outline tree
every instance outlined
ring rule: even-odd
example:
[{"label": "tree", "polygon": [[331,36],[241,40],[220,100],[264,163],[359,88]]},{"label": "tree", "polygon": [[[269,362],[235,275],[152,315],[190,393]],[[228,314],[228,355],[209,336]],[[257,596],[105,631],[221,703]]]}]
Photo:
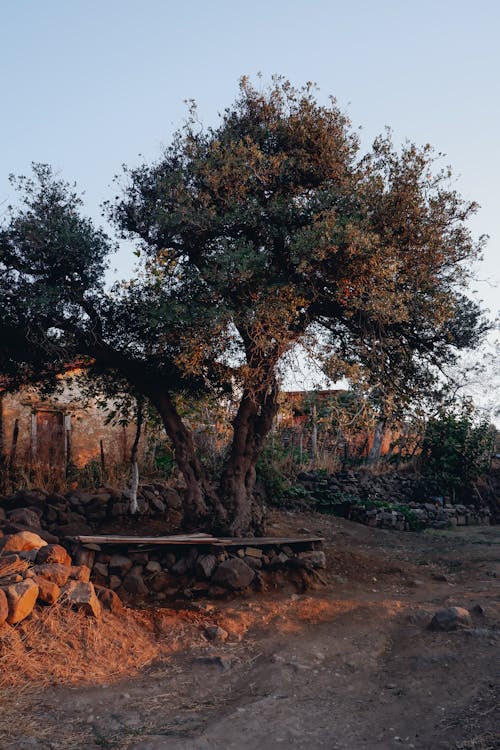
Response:
[{"label": "tree", "polygon": [[[42,170],[40,192],[51,194],[52,207],[40,202],[28,182],[28,211],[15,216],[1,239],[0,276],[21,292],[21,307],[10,299],[13,323],[26,333],[33,324],[45,351],[55,346],[60,357],[69,352],[93,358],[95,374],[113,374],[155,406],[174,445],[176,460],[187,482],[186,507],[192,522],[207,519],[237,535],[262,527],[261,510],[253,500],[257,460],[276,413],[280,371],[284,358],[299,344],[315,352],[333,379],[341,374],[388,393],[402,405],[420,391],[430,389],[441,370],[454,361],[457,350],[475,344],[485,328],[479,309],[462,294],[467,282],[466,264],[480,253],[482,239],[475,244],[465,224],[476,205],[464,203],[448,185],[449,172],[433,172],[433,151],[407,144],[398,155],[387,136],[377,140],[370,154],[361,158],[348,121],[333,101],[320,107],[310,85],[298,90],[278,77],[267,90],[259,92],[243,78],[237,102],[223,113],[219,127],[202,129],[194,111],[158,162],[126,172],[122,195],[107,210],[122,236],[134,238],[143,257],[141,275],[105,294],[102,285],[103,260],[111,250],[109,241],[77,216],[76,196],[65,199],[65,190]],[[194,442],[174,403],[179,391],[193,398],[202,393],[231,394],[239,403],[233,422],[233,436],[220,477],[208,477],[195,449]],[[71,224],[81,220],[77,272],[59,267],[64,242],[54,240],[54,230],[44,215],[66,210]],[[31,270],[30,258],[42,237],[44,263]]]},{"label": "tree", "polygon": [[450,494],[454,500],[457,495],[461,500],[468,501],[473,493],[474,482],[489,469],[496,436],[496,429],[485,419],[478,418],[469,402],[455,405],[455,409],[444,409],[427,423],[421,452],[422,471],[428,487],[436,495]]}]

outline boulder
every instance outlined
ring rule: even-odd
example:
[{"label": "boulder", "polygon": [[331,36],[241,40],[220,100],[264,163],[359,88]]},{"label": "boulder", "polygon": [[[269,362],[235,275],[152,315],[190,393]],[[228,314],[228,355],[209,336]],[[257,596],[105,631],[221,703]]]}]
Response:
[{"label": "boulder", "polygon": [[35,605],[38,596],[39,588],[35,581],[31,579],[26,579],[3,588],[7,599],[9,612],[7,618],[7,622],[12,625],[22,621],[31,614]]},{"label": "boulder", "polygon": [[433,630],[437,630],[448,631],[455,630],[461,627],[468,627],[472,626],[472,621],[470,613],[467,609],[460,607],[451,607],[436,611],[429,626]]},{"label": "boulder", "polygon": [[38,576],[33,579],[37,584],[39,588],[37,600],[46,604],[54,604],[59,598],[61,591],[60,587],[56,584],[41,577]]},{"label": "boulder", "polygon": [[8,602],[7,597],[3,589],[0,589],[0,626],[4,624],[7,619],[9,612]]},{"label": "boulder", "polygon": [[298,558],[315,569],[326,569],[326,557],[324,552],[320,550],[312,551],[303,552],[299,553]]},{"label": "boulder", "polygon": [[30,577],[40,577],[51,582],[56,584],[61,587],[65,585],[71,573],[71,566],[62,565],[57,563],[46,563],[48,564],[36,565],[27,572]]},{"label": "boulder", "polygon": [[149,583],[149,587],[153,592],[158,593],[165,591],[170,587],[172,583],[172,577],[168,572],[162,571],[154,575],[154,576]]},{"label": "boulder", "polygon": [[213,583],[220,586],[236,590],[244,588],[251,584],[255,576],[255,571],[247,565],[244,561],[239,558],[230,558],[221,563],[217,568],[212,579]]},{"label": "boulder", "polygon": [[49,544],[39,549],[36,559],[37,564],[54,563],[70,566],[72,562],[70,556],[63,546],[56,544]]},{"label": "boulder", "polygon": [[127,574],[123,580],[123,588],[129,593],[138,596],[143,596],[148,595],[149,591],[143,579],[141,574],[137,572]]},{"label": "boulder", "polygon": [[93,584],[87,582],[71,580],[65,585],[62,591],[63,598],[73,607],[80,610],[93,617],[98,618],[101,616],[101,606],[95,590]]},{"label": "boulder", "polygon": [[129,558],[125,556],[117,554],[112,554],[109,563],[109,567],[110,571],[115,571],[122,576],[129,572],[133,566],[133,561]]},{"label": "boulder", "polygon": [[48,544],[53,543],[59,543],[59,538],[45,529],[27,527],[19,523],[15,523],[8,521],[3,530],[8,534],[29,533],[39,537]]},{"label": "boulder", "polygon": [[29,508],[18,508],[9,512],[8,516],[10,522],[17,523],[36,529],[41,529],[40,519],[39,515],[33,510]]},{"label": "boulder", "polygon": [[123,613],[124,608],[123,604],[118,595],[112,589],[97,585],[93,585],[102,608],[116,615]]},{"label": "boulder", "polygon": [[22,531],[5,536],[2,541],[1,555],[9,552],[28,551],[34,549],[39,549],[48,543],[39,535],[28,531]]},{"label": "boulder", "polygon": [[85,565],[70,565],[70,579],[75,580],[86,582],[90,582],[90,576],[91,572],[89,567]]}]

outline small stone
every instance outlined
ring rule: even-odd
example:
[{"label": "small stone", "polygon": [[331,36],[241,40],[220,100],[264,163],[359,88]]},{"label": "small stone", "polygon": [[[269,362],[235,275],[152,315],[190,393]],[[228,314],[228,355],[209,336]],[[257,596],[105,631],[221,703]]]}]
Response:
[{"label": "small stone", "polygon": [[472,624],[471,616],[467,609],[460,607],[451,607],[440,610],[435,613],[429,626],[433,630],[442,630],[447,631],[454,630],[460,627],[470,627]]},{"label": "small stone", "polygon": [[216,625],[207,625],[204,629],[204,633],[208,640],[216,642],[225,642],[229,636],[228,632],[222,628]]},{"label": "small stone", "polygon": [[126,574],[133,566],[133,561],[129,558],[122,555],[116,554],[112,554],[109,563],[109,567],[110,571],[116,571],[122,576]]},{"label": "small stone", "polygon": [[40,518],[38,513],[28,508],[18,508],[9,512],[8,516],[10,522],[19,524],[37,529],[41,529]]},{"label": "small stone", "polygon": [[121,584],[121,580],[118,576],[114,575],[110,575],[108,583],[110,589],[114,590],[119,588]]},{"label": "small stone", "polygon": [[3,554],[9,552],[28,551],[34,549],[39,549],[48,543],[39,536],[40,535],[27,531],[22,531],[15,534],[5,536],[2,540],[2,546],[1,553]]},{"label": "small stone", "polygon": [[39,589],[34,580],[30,579],[25,580],[11,585],[3,589],[5,593],[8,603],[9,613],[7,617],[7,623],[12,625],[22,621],[31,614],[35,605]]},{"label": "small stone", "polygon": [[97,562],[99,563],[94,563],[94,568],[93,568],[97,573],[105,578],[108,576],[108,567],[106,564]]},{"label": "small stone", "polygon": [[52,563],[56,563],[68,566],[72,564],[71,558],[65,548],[57,544],[48,544],[38,550],[36,560],[37,564]]},{"label": "small stone", "polygon": [[60,587],[56,584],[41,577],[38,576],[34,579],[39,588],[38,596],[37,598],[40,602],[51,605],[57,601],[60,595],[61,591]]},{"label": "small stone", "polygon": [[36,565],[27,572],[33,576],[40,577],[52,582],[62,587],[67,581],[71,572],[71,568],[67,566],[55,563],[48,563],[50,564]]},{"label": "small stone", "polygon": [[96,594],[93,584],[80,581],[69,581],[63,589],[62,593],[66,601],[74,607],[81,610],[87,614],[97,618],[101,617],[101,606]]},{"label": "small stone", "polygon": [[123,603],[117,594],[109,588],[104,587],[97,585],[93,585],[100,603],[104,609],[116,615],[121,614],[124,609]]},{"label": "small stone", "polygon": [[163,592],[171,586],[172,582],[172,577],[167,571],[161,571],[155,575],[149,582],[149,587],[153,592],[158,593]]},{"label": "small stone", "polygon": [[470,609],[470,613],[476,615],[480,616],[484,616],[485,615],[485,611],[483,607],[478,603],[477,603]]},{"label": "small stone", "polygon": [[326,569],[326,557],[324,552],[320,550],[313,550],[315,551],[302,552],[298,554],[299,559],[309,564],[315,569]]},{"label": "small stone", "polygon": [[258,558],[260,559],[262,557],[263,553],[261,549],[253,547],[246,547],[244,551],[245,556],[250,557]]},{"label": "small stone", "polygon": [[4,590],[0,588],[0,626],[4,624],[7,619],[9,611],[8,602],[7,597]]},{"label": "small stone", "polygon": [[141,575],[137,573],[134,574],[130,573],[125,576],[123,582],[123,586],[126,591],[131,594],[140,596],[144,596],[149,593],[149,591]]},{"label": "small stone", "polygon": [[238,558],[231,558],[221,563],[216,570],[212,580],[215,584],[235,590],[245,588],[251,584],[255,576],[255,571],[251,568],[242,560]]},{"label": "small stone", "polygon": [[202,554],[197,560],[196,564],[195,569],[197,576],[202,577],[209,579],[213,573],[217,564],[215,556],[212,554]]},{"label": "small stone", "polygon": [[91,573],[90,569],[87,565],[84,564],[80,565],[72,565],[70,568],[70,579],[77,580],[85,582],[89,582]]},{"label": "small stone", "polygon": [[154,573],[160,572],[162,568],[160,563],[156,561],[150,561],[146,564],[145,568],[147,572]]}]

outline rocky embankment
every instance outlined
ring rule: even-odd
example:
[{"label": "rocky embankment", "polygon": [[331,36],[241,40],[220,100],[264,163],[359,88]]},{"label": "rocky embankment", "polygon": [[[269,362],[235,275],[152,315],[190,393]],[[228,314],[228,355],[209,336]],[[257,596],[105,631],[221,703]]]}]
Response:
[{"label": "rocky embankment", "polygon": [[123,606],[117,595],[109,589],[90,582],[91,571],[86,565],[76,565],[64,547],[56,543],[49,543],[40,535],[30,531],[21,531],[16,533],[4,535],[0,541],[0,627],[15,625],[29,617],[37,606],[44,606],[59,603],[78,609],[95,618],[100,618],[103,607],[111,611],[118,611]]},{"label": "rocky embankment", "polygon": [[474,503],[470,505],[454,504],[447,502],[429,502],[419,498],[419,477],[395,472],[376,475],[369,471],[344,471],[326,476],[319,472],[310,472],[299,474],[298,479],[306,491],[309,502],[317,509],[332,513],[358,522],[377,527],[400,530],[410,530],[426,528],[444,528],[457,526],[489,524],[491,516],[489,507],[485,504]]},{"label": "rocky embankment", "polygon": [[[159,603],[176,597],[191,598],[202,595],[220,596],[249,589],[260,590],[275,584],[280,576],[296,582],[300,588],[321,576],[318,571],[326,566],[325,554],[307,537],[295,544],[269,543],[263,547],[251,545],[250,541],[224,547],[205,542],[172,545],[104,544],[75,542],[75,537],[95,534],[103,523],[111,528],[120,526],[120,518],[126,511],[125,495],[107,487],[94,492],[74,491],[60,495],[37,490],[21,491],[0,500],[0,584],[6,597],[4,621],[14,623],[29,615],[37,602],[43,605],[64,601],[83,608],[95,616],[99,616],[99,603],[115,608],[122,601]],[[174,490],[160,485],[141,487],[140,517],[161,520],[162,533],[175,532],[182,520],[180,495]],[[25,603],[17,614],[10,611],[20,596]]]}]

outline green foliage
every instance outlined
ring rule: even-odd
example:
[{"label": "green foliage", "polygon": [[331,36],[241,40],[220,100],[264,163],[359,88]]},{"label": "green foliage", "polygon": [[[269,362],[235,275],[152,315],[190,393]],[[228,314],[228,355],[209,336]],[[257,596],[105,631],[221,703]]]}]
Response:
[{"label": "green foliage", "polygon": [[466,404],[455,410],[443,411],[428,422],[422,447],[421,464],[426,486],[431,494],[457,496],[463,499],[470,495],[473,483],[489,468],[492,451],[495,443],[496,431],[486,420],[476,418],[470,405]]}]

